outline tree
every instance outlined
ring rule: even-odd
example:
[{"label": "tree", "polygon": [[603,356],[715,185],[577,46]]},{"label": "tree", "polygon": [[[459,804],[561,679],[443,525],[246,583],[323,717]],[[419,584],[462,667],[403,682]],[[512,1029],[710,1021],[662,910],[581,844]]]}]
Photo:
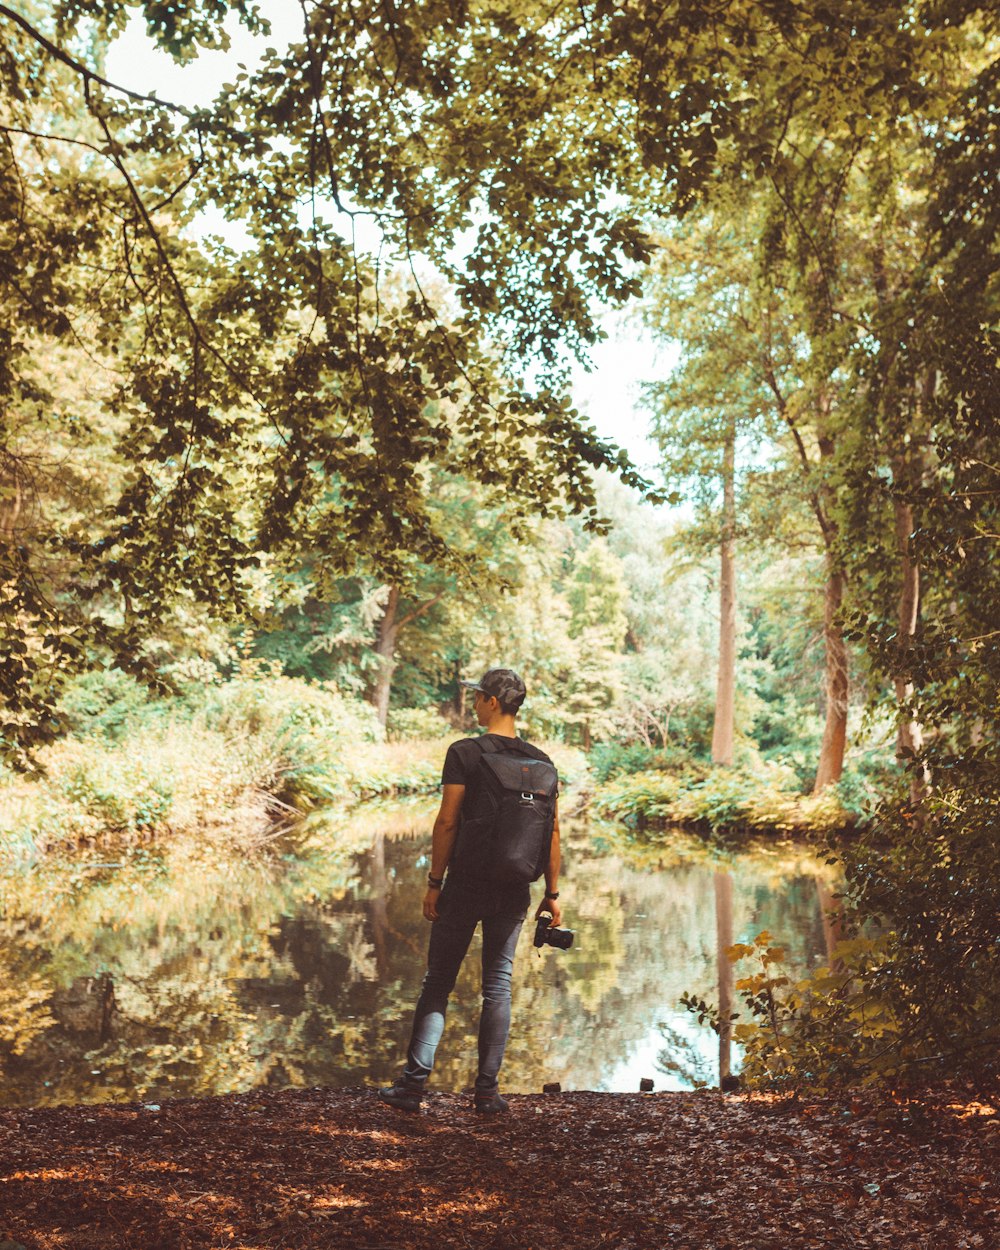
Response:
[{"label": "tree", "polygon": [[625,743],[641,742],[649,749],[683,741],[683,748],[702,753],[703,723],[711,718],[711,680],[714,624],[710,604],[710,577],[700,561],[691,558],[682,528],[671,514],[654,510],[648,502],[606,474],[596,479],[598,506],[611,523],[607,545],[620,562],[627,592],[625,606],[627,629],[621,668],[622,692],[615,718],[615,736]]},{"label": "tree", "polygon": [[625,612],[626,588],[620,564],[603,539],[595,538],[576,554],[567,587],[567,597],[570,609],[569,638],[575,645],[574,660],[565,697],[565,718],[568,724],[579,726],[583,748],[589,750],[595,737],[602,737],[611,727],[611,713],[621,694],[621,656],[628,624]]},{"label": "tree", "polygon": [[[602,192],[607,141],[565,108],[585,68],[580,55],[558,94],[541,77],[511,115],[512,92],[494,70],[515,64],[515,46],[501,41],[488,63],[478,54],[495,37],[493,19],[474,14],[445,21],[419,7],[365,19],[338,4],[305,4],[302,43],[266,54],[257,74],[239,76],[211,110],[191,109],[111,84],[78,48],[104,48],[132,11],[142,13],[158,43],[182,61],[198,48],[225,45],[222,20],[230,10],[253,30],[265,25],[243,1],[166,11],[158,4],[113,0],[84,12],[70,2],[24,13],[0,5],[11,54],[2,64],[7,162],[2,193],[18,232],[0,276],[19,334],[4,347],[4,367],[12,389],[23,388],[23,360],[42,341],[100,326],[91,348],[112,379],[106,402],[122,419],[116,450],[123,485],[80,533],[65,535],[50,518],[39,533],[75,565],[64,602],[54,602],[23,542],[5,544],[6,742],[12,754],[55,731],[50,702],[59,674],[105,647],[115,663],[152,678],[142,641],[167,614],[177,586],[221,613],[247,614],[245,581],[262,555],[322,549],[331,575],[353,574],[359,550],[379,557],[390,586],[402,572],[402,553],[448,562],[429,516],[426,465],[478,482],[511,517],[577,510],[594,519],[589,468],[603,462],[630,476],[626,461],[586,429],[557,390],[560,342],[581,351],[594,337],[588,298],[621,297],[636,287],[623,265],[645,254],[637,224],[608,208]],[[361,253],[342,231],[361,213],[371,214],[412,272],[408,291],[387,289],[376,260]],[[202,207],[243,218],[254,245],[242,255],[191,242],[182,229]],[[4,472],[12,482],[6,527],[20,522],[22,448],[5,436]],[[448,304],[437,302],[416,277],[421,255],[449,279]],[[483,205],[490,217],[469,254],[456,262],[453,245]],[[542,363],[541,381],[529,390],[510,368],[534,355]],[[505,359],[487,340],[503,324],[510,349]],[[90,280],[95,264],[109,279],[96,289]]]},{"label": "tree", "polygon": [[769,282],[762,280],[746,216],[754,208],[743,201],[663,232],[643,311],[647,324],[681,344],[681,359],[670,378],[645,387],[668,487],[695,497],[697,521],[687,531],[693,551],[710,545],[718,551],[719,633],[712,753],[713,763],[732,765],[735,753],[737,632],[736,539],[772,544],[777,536],[802,541],[793,519],[811,488],[788,465],[787,431],[782,420],[781,384],[795,368],[794,332]]}]

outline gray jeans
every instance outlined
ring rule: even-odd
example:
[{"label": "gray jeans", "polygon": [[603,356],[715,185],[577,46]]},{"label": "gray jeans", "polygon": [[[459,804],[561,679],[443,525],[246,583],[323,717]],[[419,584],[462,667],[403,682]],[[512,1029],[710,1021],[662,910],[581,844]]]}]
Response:
[{"label": "gray jeans", "polygon": [[404,1076],[410,1082],[424,1083],[433,1067],[436,1048],[442,1036],[448,999],[478,923],[482,923],[482,1003],[478,1039],[478,1071],[475,1086],[478,1092],[495,1092],[509,1032],[511,1013],[511,977],[515,947],[527,911],[523,905],[512,911],[510,899],[496,898],[455,887],[445,888],[438,903],[439,919],[432,924],[428,956],[428,967],[416,1008]]}]

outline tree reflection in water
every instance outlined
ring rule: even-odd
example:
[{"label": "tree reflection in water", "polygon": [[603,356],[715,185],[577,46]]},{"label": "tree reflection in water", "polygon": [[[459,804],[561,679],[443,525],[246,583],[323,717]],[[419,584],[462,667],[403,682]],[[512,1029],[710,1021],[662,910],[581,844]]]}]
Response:
[{"label": "tree reflection in water", "polygon": [[[6,883],[6,911],[0,926],[0,1043],[6,1104],[43,1104],[215,1094],[263,1085],[354,1085],[391,1079],[398,1071],[424,966],[428,927],[421,915],[432,805],[411,803],[376,807],[313,826],[267,864],[218,857],[197,846],[177,847],[158,856],[139,853],[114,870],[55,865]],[[578,932],[571,950],[535,952],[525,929],[516,959],[514,1023],[502,1080],[509,1090],[539,1090],[543,1081],[560,1080],[564,1088],[637,1089],[640,1076],[654,1076],[659,1088],[684,1088],[724,1073],[731,1047],[677,1006],[684,990],[724,1003],[733,981],[723,947],[766,928],[787,947],[793,971],[802,972],[826,956],[821,900],[829,904],[829,884],[816,862],[790,848],[741,854],[719,864],[691,838],[644,854],[603,844],[581,823],[566,822],[563,888],[567,923]],[[440,1089],[464,1089],[474,1076],[479,999],[478,945],[474,944],[457,983],[434,1080]]]}]

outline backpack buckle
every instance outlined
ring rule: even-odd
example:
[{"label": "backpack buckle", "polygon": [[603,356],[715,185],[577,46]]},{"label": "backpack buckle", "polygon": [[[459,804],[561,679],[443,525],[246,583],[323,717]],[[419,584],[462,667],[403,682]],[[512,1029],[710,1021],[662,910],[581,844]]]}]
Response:
[{"label": "backpack buckle", "polygon": [[520,796],[520,805],[533,805],[534,799],[534,794],[527,792],[522,792]]}]

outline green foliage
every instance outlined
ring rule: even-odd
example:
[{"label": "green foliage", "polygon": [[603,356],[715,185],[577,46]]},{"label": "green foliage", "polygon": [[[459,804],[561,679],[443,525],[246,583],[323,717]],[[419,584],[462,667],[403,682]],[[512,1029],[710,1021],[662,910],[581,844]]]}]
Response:
[{"label": "green foliage", "polygon": [[449,733],[450,727],[434,709],[417,707],[391,708],[386,731],[389,742],[398,742],[410,740],[436,740]]},{"label": "green foliage", "polygon": [[[472,578],[469,555],[453,548],[435,513],[438,482],[473,481],[516,533],[534,517],[579,513],[597,524],[590,471],[602,463],[637,485],[642,479],[573,411],[560,384],[564,345],[581,354],[597,336],[590,305],[636,292],[635,263],[649,256],[640,223],[609,200],[608,142],[568,106],[591,75],[586,55],[575,51],[559,77],[537,74],[525,97],[492,68],[510,55],[491,15],[401,10],[389,24],[326,3],[309,6],[303,38],[287,48],[267,47],[256,70],[237,73],[210,108],[194,108],[116,86],[80,60],[84,33],[102,61],[133,11],[182,64],[196,47],[226,46],[225,21],[232,11],[254,31],[263,24],[243,3],[177,7],[120,0],[102,5],[99,17],[60,0],[36,14],[5,13],[0,123],[7,141],[0,188],[6,233],[0,296],[11,332],[0,348],[5,417],[0,436],[0,581],[7,662],[0,675],[6,752],[25,763],[24,749],[60,732],[50,706],[61,677],[108,649],[123,669],[156,683],[143,647],[167,622],[179,598],[209,606],[218,617],[253,619],[255,573],[271,558],[287,568],[320,551],[324,580],[358,574],[406,585],[416,559]],[[97,374],[93,391],[109,450],[93,509],[65,514],[37,471],[89,447],[94,431],[75,411],[39,454],[34,431],[61,407],[51,379],[31,366],[66,340]],[[218,207],[245,224],[249,244],[239,254],[188,229],[200,212]],[[355,240],[354,213],[370,214],[401,267],[390,273]],[[509,16],[546,60],[566,57],[559,30],[541,36],[529,14]],[[466,248],[457,246],[485,209],[490,215]],[[417,277],[430,264],[440,280]]]},{"label": "green foliage", "polygon": [[[956,1078],[994,1089],[1000,1077],[996,1056],[1000,1033],[1000,966],[995,929],[1000,899],[994,870],[996,786],[979,779],[978,795],[971,797],[967,778],[953,778],[951,790],[942,788],[922,814],[900,802],[883,804],[875,820],[840,851],[847,884],[839,903],[838,927],[848,935],[833,946],[828,964],[799,979],[789,978],[780,967],[781,955],[765,933],[750,947],[733,948],[732,958],[757,960],[757,969],[736,984],[750,1015],[734,1031],[745,1050],[743,1077],[756,1087],[857,1085],[890,1081],[896,1086]],[[690,1004],[703,1015],[712,1015],[704,1001]]]},{"label": "green foliage", "polygon": [[692,761],[683,746],[675,745],[665,748],[654,748],[640,741],[622,742],[611,741],[595,744],[589,755],[591,772],[598,785],[622,776],[643,772],[683,771]]},{"label": "green foliage", "polygon": [[[81,675],[68,683],[61,697],[58,710],[66,729],[75,734],[95,734],[118,740],[146,716],[153,712],[149,689],[121,670],[98,669]],[[162,700],[155,710],[160,714],[171,705]]]},{"label": "green foliage", "polygon": [[113,845],[168,841],[185,836],[257,850],[301,812],[320,802],[347,802],[366,796],[436,789],[444,750],[439,721],[437,741],[386,745],[371,706],[327,687],[259,673],[192,692],[171,706],[170,716],[155,704],[141,704],[131,721],[120,707],[112,718],[115,734],[106,734],[108,704],[87,687],[96,711],[92,723],[83,722],[81,737],[54,743],[40,754],[45,776],[32,780],[0,779],[4,854],[22,860],[89,844]]},{"label": "green foliage", "polygon": [[606,782],[594,795],[595,810],[605,818],[624,821],[645,836],[655,838],[656,831],[679,825],[726,833],[759,833],[798,836],[832,834],[844,830],[852,820],[831,789],[818,796],[807,796],[795,789],[795,775],[770,765],[753,770],[702,767],[674,772],[641,772]]}]

